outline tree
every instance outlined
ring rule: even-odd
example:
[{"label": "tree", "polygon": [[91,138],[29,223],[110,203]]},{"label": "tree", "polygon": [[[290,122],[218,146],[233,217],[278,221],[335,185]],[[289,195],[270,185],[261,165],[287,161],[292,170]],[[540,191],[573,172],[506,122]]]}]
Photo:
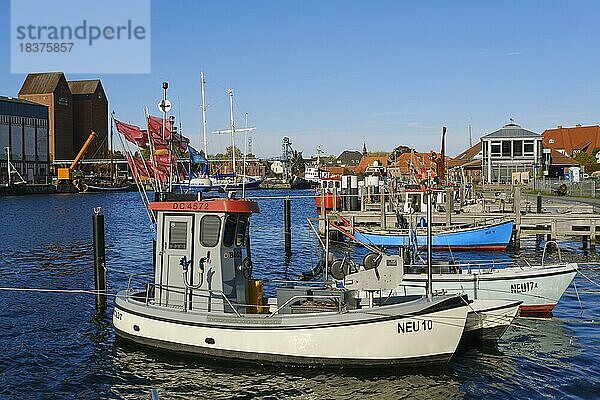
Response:
[{"label": "tree", "polygon": [[593,172],[600,169],[600,165],[598,165],[596,158],[592,155],[586,152],[582,151],[577,153],[574,159],[581,165],[585,167],[585,171],[589,173]]}]

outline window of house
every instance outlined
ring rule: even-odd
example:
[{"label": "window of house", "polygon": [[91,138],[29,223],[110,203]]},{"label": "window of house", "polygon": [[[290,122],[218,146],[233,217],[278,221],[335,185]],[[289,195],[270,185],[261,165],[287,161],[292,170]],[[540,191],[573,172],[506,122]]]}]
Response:
[{"label": "window of house", "polygon": [[502,157],[511,157],[511,141],[502,141]]},{"label": "window of house", "polygon": [[500,156],[501,154],[501,143],[499,142],[491,142],[491,156]]},{"label": "window of house", "polygon": [[533,156],[534,152],[534,141],[532,140],[526,140],[528,141],[524,141],[524,155],[527,156]]},{"label": "window of house", "polygon": [[518,156],[522,156],[523,154],[523,142],[520,140],[516,140],[512,142],[513,148],[513,156],[517,157]]}]

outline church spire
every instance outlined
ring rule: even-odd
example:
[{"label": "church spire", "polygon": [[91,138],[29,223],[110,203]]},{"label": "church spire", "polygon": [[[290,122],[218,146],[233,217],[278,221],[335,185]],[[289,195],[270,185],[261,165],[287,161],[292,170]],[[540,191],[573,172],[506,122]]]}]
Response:
[{"label": "church spire", "polygon": [[364,140],[363,142],[363,150],[362,152],[364,157],[366,157],[368,153],[367,150],[366,146],[366,142]]}]

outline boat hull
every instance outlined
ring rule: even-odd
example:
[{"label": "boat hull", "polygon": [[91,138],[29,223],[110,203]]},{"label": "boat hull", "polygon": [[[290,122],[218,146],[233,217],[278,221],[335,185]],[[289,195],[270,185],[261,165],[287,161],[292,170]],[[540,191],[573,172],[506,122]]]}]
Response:
[{"label": "boat hull", "polygon": [[506,331],[519,312],[519,308],[522,303],[521,301],[501,300],[475,299],[470,305],[470,310],[468,314],[462,341],[497,341]]},{"label": "boat hull", "polygon": [[131,300],[127,293],[121,292],[117,297],[113,319],[117,336],[143,345],[217,358],[237,359],[253,362],[259,362],[358,367],[378,365],[389,365],[443,363],[451,358],[457,347],[463,332],[468,308],[464,298],[456,296],[430,302],[422,300],[405,304],[350,311],[343,313],[282,314],[268,318],[264,315],[246,315],[236,318],[234,314],[189,312],[152,306]]},{"label": "boat hull", "polygon": [[[514,223],[511,220],[498,224],[439,232],[432,234],[432,247],[438,249],[467,250],[505,250],[512,236]],[[360,232],[356,231],[354,235],[359,242],[385,247],[391,247],[408,246],[410,242],[408,231],[398,234],[383,232],[379,233],[373,232]],[[418,247],[427,247],[427,233],[418,231],[416,235]]]},{"label": "boat hull", "polygon": [[[522,316],[545,316],[551,312],[573,280],[578,270],[577,263],[568,263],[559,265],[526,267],[513,267],[497,269],[463,271],[459,273],[433,274],[433,290],[450,294],[455,293],[466,293],[470,299],[497,299],[521,301],[520,312]],[[395,295],[415,295],[424,294],[428,274],[405,274],[403,279],[402,286],[397,289]]]},{"label": "boat hull", "polygon": [[[323,197],[319,195],[315,196],[315,204],[317,209],[320,209],[322,206],[322,202],[324,199],[324,208],[327,210],[331,210],[335,209],[340,210],[342,205],[342,200],[340,196],[336,196],[334,200],[334,196],[330,193],[326,193]],[[335,208],[334,206],[334,202],[335,200]]]}]

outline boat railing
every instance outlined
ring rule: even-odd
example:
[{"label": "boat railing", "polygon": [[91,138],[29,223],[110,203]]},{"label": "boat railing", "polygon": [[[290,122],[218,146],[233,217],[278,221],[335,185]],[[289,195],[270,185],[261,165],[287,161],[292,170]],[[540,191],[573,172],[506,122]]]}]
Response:
[{"label": "boat railing", "polygon": [[318,298],[317,299],[333,300],[337,304],[338,308],[338,313],[342,313],[343,310],[342,303],[339,296],[331,295],[316,295],[312,294],[308,297],[305,293],[304,295],[296,295],[291,297],[285,301],[282,305],[278,305],[277,309],[268,314],[265,318],[270,318],[277,314],[285,307],[289,305],[296,300],[305,299],[309,297],[312,299]]},{"label": "boat railing", "polygon": [[544,262],[547,248],[548,248],[548,245],[552,244],[556,247],[558,251],[558,255],[559,263],[562,263],[562,257],[560,247],[559,247],[557,242],[553,240],[552,240],[545,242],[544,248],[542,254],[541,263],[542,267],[544,266]]},{"label": "boat railing", "polygon": [[[146,292],[145,301],[146,305],[150,304],[151,297],[150,299],[151,288],[165,290],[168,292],[173,292],[183,294],[184,299],[187,299],[188,292],[189,288],[166,285],[155,283],[147,283],[146,288]],[[233,311],[237,317],[242,317],[242,316],[234,305],[230,300],[222,291],[218,290],[199,288],[195,288],[194,291],[208,294],[210,296],[216,296],[221,298]],[[188,311],[187,304],[188,306],[188,301],[184,300],[182,303],[183,311],[186,312]],[[240,307],[244,307],[247,305],[236,305]]]}]

